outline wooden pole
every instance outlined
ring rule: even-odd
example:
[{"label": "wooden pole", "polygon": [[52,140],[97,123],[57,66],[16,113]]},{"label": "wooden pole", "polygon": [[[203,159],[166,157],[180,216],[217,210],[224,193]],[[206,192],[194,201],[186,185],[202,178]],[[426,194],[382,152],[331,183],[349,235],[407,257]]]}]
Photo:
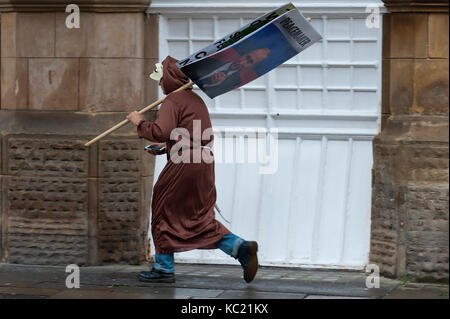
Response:
[{"label": "wooden pole", "polygon": [[[167,95],[160,99],[147,106],[139,111],[137,113],[142,114],[147,111],[157,106],[163,102],[167,97],[169,95],[173,93],[181,91],[193,86],[194,83],[191,81]],[[85,144],[86,148],[87,147],[104,137],[110,134],[116,130],[127,124],[130,120],[126,119],[104,132],[99,135]]]}]

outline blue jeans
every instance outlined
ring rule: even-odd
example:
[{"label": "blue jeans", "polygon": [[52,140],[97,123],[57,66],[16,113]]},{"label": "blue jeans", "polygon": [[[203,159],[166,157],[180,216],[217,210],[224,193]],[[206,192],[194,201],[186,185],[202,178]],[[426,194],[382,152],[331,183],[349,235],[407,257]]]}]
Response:
[{"label": "blue jeans", "polygon": [[[237,258],[238,250],[240,246],[245,240],[237,236],[232,233],[228,233],[230,234],[225,235],[221,240],[215,243],[216,247],[220,249],[232,257]],[[174,253],[168,254],[155,254],[155,263],[153,268],[167,273],[174,273],[175,270],[174,265]]]}]

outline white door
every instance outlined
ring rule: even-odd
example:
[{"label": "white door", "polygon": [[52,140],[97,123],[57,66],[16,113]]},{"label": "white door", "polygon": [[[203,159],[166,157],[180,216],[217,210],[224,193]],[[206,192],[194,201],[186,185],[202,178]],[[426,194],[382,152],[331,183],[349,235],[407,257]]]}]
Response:
[{"label": "white door", "polygon": [[[260,247],[259,258],[262,265],[361,269],[368,261],[370,234],[372,140],[379,131],[381,90],[381,27],[376,17],[367,17],[377,9],[367,12],[363,1],[341,1],[329,2],[315,1],[314,5],[293,2],[305,15],[312,18],[312,23],[323,36],[323,40],[276,69],[243,87],[211,100],[200,91],[196,90],[207,103],[215,132],[219,135],[228,130],[237,131],[244,129],[249,132],[264,128],[275,128],[278,133],[277,171],[272,174],[260,174],[261,163],[229,163],[222,157],[216,165],[217,202],[229,224],[218,215],[218,219],[234,233],[249,240],[257,240]],[[281,1],[246,1],[208,2],[208,7],[198,1],[152,1],[149,12],[160,14],[160,57],[171,56],[181,59],[266,12],[285,3]],[[176,262],[237,263],[234,259],[217,250],[205,251],[198,250],[176,254]],[[165,163],[165,158],[158,157],[155,173],[157,177]]]}]

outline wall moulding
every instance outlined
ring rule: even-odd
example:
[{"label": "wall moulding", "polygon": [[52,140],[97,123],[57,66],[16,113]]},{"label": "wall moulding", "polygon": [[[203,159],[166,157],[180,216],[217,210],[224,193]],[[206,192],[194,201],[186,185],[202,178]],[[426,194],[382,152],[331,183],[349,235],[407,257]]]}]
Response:
[{"label": "wall moulding", "polygon": [[[106,12],[144,12],[150,4],[151,0],[80,0],[75,3],[79,6],[81,11]],[[36,0],[0,0],[0,12],[25,12],[48,11],[65,11],[66,6],[74,2],[74,1],[55,0],[51,1],[47,0],[42,1]]]},{"label": "wall moulding", "polygon": [[417,0],[413,1],[409,0],[383,0],[384,4],[388,11],[393,12],[449,12],[449,0]]},{"label": "wall moulding", "polygon": [[[194,1],[168,0],[153,0],[146,13],[171,15],[178,14],[235,14],[239,15],[243,13],[245,14],[258,15],[262,14],[286,3],[286,1],[280,1],[250,0],[246,1],[232,0],[226,2],[212,1],[208,0],[204,1],[192,0]],[[291,1],[303,14],[366,14],[366,7],[376,5],[380,7],[380,13],[384,12],[383,2],[379,0],[375,0],[367,1],[363,0],[359,1],[350,0],[344,1]]]}]

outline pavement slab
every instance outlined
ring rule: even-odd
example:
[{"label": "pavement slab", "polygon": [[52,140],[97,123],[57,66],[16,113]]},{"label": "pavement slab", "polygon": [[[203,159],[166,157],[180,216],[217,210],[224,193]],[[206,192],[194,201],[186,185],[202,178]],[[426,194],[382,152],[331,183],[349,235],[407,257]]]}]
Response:
[{"label": "pavement slab", "polygon": [[362,297],[356,297],[342,296],[338,296],[320,295],[309,295],[304,299],[368,299],[370,298]]},{"label": "pavement slab", "polygon": [[444,285],[422,284],[413,284],[400,285],[388,295],[383,298],[386,299],[449,299],[449,287]]},{"label": "pavement slab", "polygon": [[297,299],[338,298],[382,298],[388,295],[400,285],[400,281],[380,277],[380,288],[368,289],[365,284],[367,275],[362,271],[322,270],[274,267],[261,267],[254,281],[248,285],[242,278],[242,270],[240,266],[230,265],[176,264],[176,282],[172,284],[140,282],[137,278],[138,273],[149,269],[149,265],[113,265],[89,267],[80,267],[80,289],[68,289],[65,285],[65,281],[68,274],[63,266],[44,266],[30,265],[0,264],[0,296],[33,296],[37,298],[92,299],[207,299],[215,298],[222,299]]},{"label": "pavement slab", "polygon": [[305,294],[287,293],[282,293],[248,290],[239,291],[233,290],[229,290],[217,296],[217,298],[224,299],[304,299],[306,295]]}]

